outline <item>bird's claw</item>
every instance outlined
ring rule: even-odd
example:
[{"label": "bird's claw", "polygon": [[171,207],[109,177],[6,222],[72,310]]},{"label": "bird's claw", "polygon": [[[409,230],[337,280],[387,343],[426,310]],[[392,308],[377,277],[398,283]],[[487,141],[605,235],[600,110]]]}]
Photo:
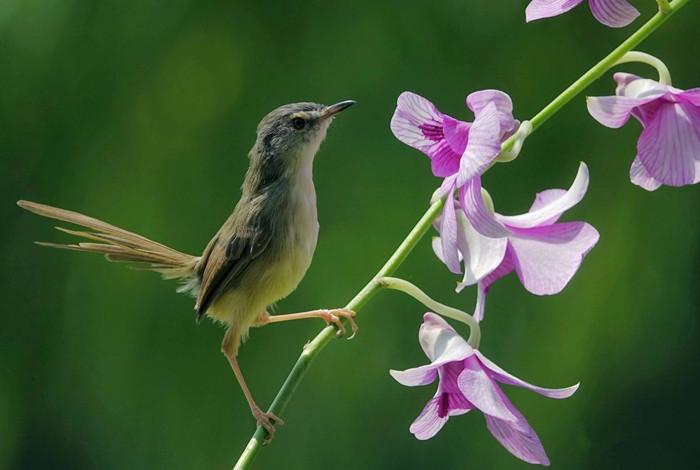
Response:
[{"label": "bird's claw", "polygon": [[346,319],[350,325],[351,329],[351,334],[347,339],[349,340],[355,337],[358,330],[358,327],[354,319],[355,312],[349,309],[333,309],[329,310],[325,310],[321,316],[327,324],[332,324],[336,326],[337,330],[336,337],[343,337],[346,333],[346,329],[342,319]]},{"label": "bird's claw", "polygon": [[267,431],[267,436],[264,441],[262,445],[268,445],[274,438],[277,426],[284,425],[284,421],[271,412],[264,412],[258,408],[253,410],[253,414],[256,420],[257,425],[263,428]]}]

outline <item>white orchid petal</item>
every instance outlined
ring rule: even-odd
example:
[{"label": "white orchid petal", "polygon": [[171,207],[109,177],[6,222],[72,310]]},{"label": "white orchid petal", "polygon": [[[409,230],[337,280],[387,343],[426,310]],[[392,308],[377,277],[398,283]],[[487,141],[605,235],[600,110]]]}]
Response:
[{"label": "white orchid petal", "polygon": [[577,175],[570,188],[557,199],[553,199],[547,204],[535,210],[524,214],[513,216],[504,216],[496,213],[496,221],[508,226],[520,228],[530,228],[539,226],[559,216],[582,200],[587,190],[589,182],[589,174],[588,169],[585,163],[581,162]]}]

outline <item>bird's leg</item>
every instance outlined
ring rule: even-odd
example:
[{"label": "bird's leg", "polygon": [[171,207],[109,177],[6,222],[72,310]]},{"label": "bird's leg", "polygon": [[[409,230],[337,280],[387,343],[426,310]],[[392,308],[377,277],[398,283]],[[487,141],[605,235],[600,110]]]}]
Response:
[{"label": "bird's leg", "polygon": [[321,309],[298,313],[275,315],[271,315],[266,312],[259,317],[256,321],[256,325],[260,326],[268,324],[294,320],[313,318],[321,318],[328,324],[334,324],[338,330],[337,336],[342,337],[346,331],[342,319],[347,319],[350,325],[352,334],[348,339],[352,339],[358,330],[358,327],[354,319],[355,312],[348,309]]},{"label": "bird's leg", "polygon": [[239,337],[238,333],[234,332],[229,328],[224,337],[221,348],[222,352],[226,357],[236,377],[258,425],[264,428],[268,434],[264,444],[269,444],[272,440],[275,434],[276,426],[284,424],[284,421],[270,412],[263,412],[254,399],[251,392],[246,383],[237,360],[237,352],[239,341]]}]

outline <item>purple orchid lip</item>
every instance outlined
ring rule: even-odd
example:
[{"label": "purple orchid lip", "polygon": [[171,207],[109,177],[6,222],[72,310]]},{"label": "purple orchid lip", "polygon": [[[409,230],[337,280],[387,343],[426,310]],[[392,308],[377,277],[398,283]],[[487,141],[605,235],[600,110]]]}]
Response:
[{"label": "purple orchid lip", "polygon": [[321,118],[328,118],[333,116],[343,111],[356,103],[356,101],[352,100],[345,100],[329,106],[323,111]]}]

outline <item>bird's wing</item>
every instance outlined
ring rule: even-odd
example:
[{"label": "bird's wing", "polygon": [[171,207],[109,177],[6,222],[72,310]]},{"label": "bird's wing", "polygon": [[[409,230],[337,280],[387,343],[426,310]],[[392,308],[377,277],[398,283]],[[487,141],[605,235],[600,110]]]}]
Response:
[{"label": "bird's wing", "polygon": [[207,247],[202,257],[200,272],[201,276],[201,283],[195,308],[198,320],[206,312],[216,298],[228,289],[233,287],[253,261],[264,252],[269,245],[271,238],[271,231],[267,225],[266,219],[260,214],[250,214],[246,217],[235,213],[222,227]]}]

